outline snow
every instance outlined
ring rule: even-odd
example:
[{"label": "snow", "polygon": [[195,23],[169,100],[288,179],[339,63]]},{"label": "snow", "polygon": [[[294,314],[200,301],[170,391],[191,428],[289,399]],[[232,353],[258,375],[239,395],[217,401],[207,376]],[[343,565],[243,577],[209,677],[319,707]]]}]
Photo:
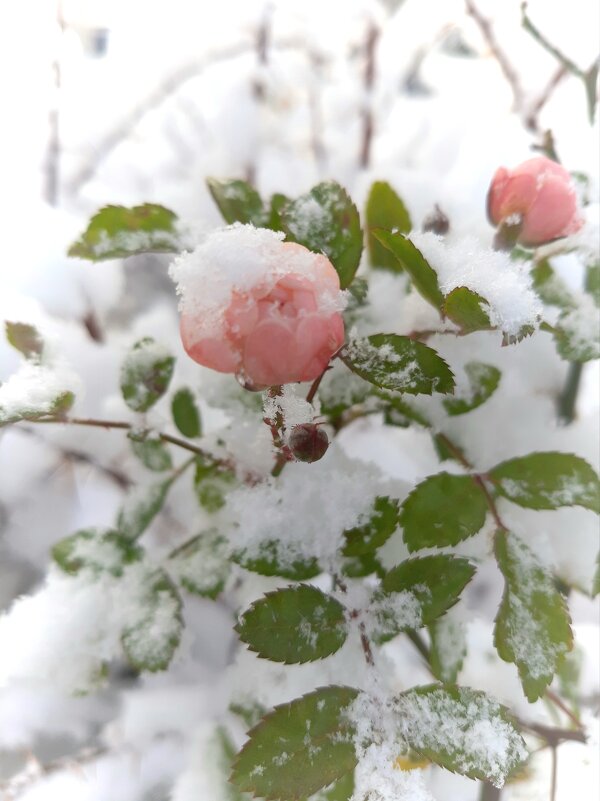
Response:
[{"label": "snow", "polygon": [[324,457],[315,464],[290,463],[277,479],[254,487],[241,487],[228,495],[228,509],[236,528],[229,531],[230,545],[233,551],[242,551],[247,558],[258,558],[267,542],[277,542],[278,563],[289,567],[294,561],[316,557],[323,569],[335,564],[336,553],[342,541],[343,531],[359,524],[361,516],[368,514],[375,497],[383,492],[385,485],[376,471],[347,458],[333,443]]},{"label": "snow", "polygon": [[24,362],[18,371],[9,377],[7,381],[0,385],[0,422],[4,419],[9,420],[13,418],[26,417],[32,415],[39,416],[51,414],[56,410],[56,402],[66,393],[80,391],[81,385],[79,381],[69,368],[65,367],[59,369],[55,366],[35,364],[28,362]]},{"label": "snow", "polygon": [[[297,249],[282,249],[283,233],[237,223],[212,232],[192,252],[176,257],[168,272],[176,284],[182,312],[192,315],[196,323],[198,337],[218,337],[224,323],[223,315],[235,293],[242,295],[259,288],[266,293],[282,278],[291,273],[313,282],[317,279],[313,268],[315,256],[310,251]],[[346,304],[346,294],[321,287],[315,296],[319,312],[330,313],[343,310]]]}]

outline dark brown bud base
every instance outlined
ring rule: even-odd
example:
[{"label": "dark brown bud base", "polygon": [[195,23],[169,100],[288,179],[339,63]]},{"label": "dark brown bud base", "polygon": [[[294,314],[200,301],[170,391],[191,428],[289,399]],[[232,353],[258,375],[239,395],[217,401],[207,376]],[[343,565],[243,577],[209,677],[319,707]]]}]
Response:
[{"label": "dark brown bud base", "polygon": [[326,432],[316,424],[305,423],[294,426],[290,434],[288,442],[288,446],[295,459],[300,461],[312,463],[321,459],[327,450],[329,445],[329,441]]}]

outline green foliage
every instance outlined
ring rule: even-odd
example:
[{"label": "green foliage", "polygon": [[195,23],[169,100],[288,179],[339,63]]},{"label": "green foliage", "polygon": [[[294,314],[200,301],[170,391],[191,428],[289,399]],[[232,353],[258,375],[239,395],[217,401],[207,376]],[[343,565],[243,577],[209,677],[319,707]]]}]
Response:
[{"label": "green foliage", "polygon": [[347,635],[347,625],[344,607],[335,599],[313,586],[303,584],[269,593],[254,603],[243,615],[235,628],[241,640],[247,644],[250,650],[255,651],[260,657],[288,664],[302,663],[322,659],[336,652],[345,642]]},{"label": "green foliage", "polygon": [[346,543],[342,551],[345,556],[359,556],[371,553],[384,544],[394,532],[398,523],[398,501],[385,496],[380,496],[375,499],[372,512],[367,522],[344,532]]},{"label": "green foliage", "polygon": [[173,373],[175,359],[165,348],[157,343],[149,336],[136,342],[123,361],[120,376],[120,385],[123,398],[130,409],[136,412],[145,412],[159,400],[167,390]]},{"label": "green foliage", "polygon": [[187,388],[181,388],[173,395],[171,405],[172,416],[176,427],[183,436],[190,438],[200,437],[202,434],[201,416],[196,404],[194,396],[191,390]]},{"label": "green foliage", "polygon": [[161,205],[147,203],[142,205],[130,208],[109,205],[103,208],[92,217],[87,228],[78,241],[71,245],[68,255],[95,261],[126,257],[148,252],[178,253],[182,248],[176,224],[178,218],[173,212]]},{"label": "green foliage", "polygon": [[597,311],[592,317],[586,309],[573,308],[563,311],[559,317],[556,326],[546,326],[553,334],[556,345],[557,351],[562,358],[571,362],[586,362],[600,358],[600,328],[598,324]]},{"label": "green foliage", "polygon": [[551,573],[546,570],[531,550],[520,538],[509,532],[499,531],[496,536],[495,549],[497,562],[505,580],[505,591],[495,622],[494,641],[499,655],[503,660],[516,664],[524,691],[529,701],[533,702],[542,696],[566,654],[572,647],[572,636],[569,617],[562,597],[556,588]]},{"label": "green foliage", "polygon": [[499,493],[514,503],[526,508],[542,510],[556,509],[561,507],[578,505],[600,514],[600,482],[596,473],[584,459],[572,454],[556,452],[539,452],[508,460],[496,466],[488,474]]},{"label": "green foliage", "polygon": [[117,525],[118,530],[129,540],[134,540],[141,536],[161,509],[174,479],[170,477],[163,481],[146,486],[137,487],[128,494],[118,514]]},{"label": "green foliage", "polygon": [[413,394],[451,393],[454,389],[454,378],[446,362],[432,349],[407,337],[390,334],[376,334],[366,338],[354,340],[341,352],[341,358],[350,369],[365,380],[378,387]]},{"label": "green foliage", "polygon": [[195,462],[194,486],[198,502],[207,512],[214,513],[218,511],[224,506],[227,493],[235,483],[236,479],[233,471],[201,456],[197,456]]},{"label": "green foliage", "polygon": [[[220,801],[251,801],[251,796],[245,793],[241,792],[232,784],[228,780],[232,765],[236,755],[236,751],[233,743],[227,731],[222,725],[216,728],[215,737],[215,744],[217,748],[216,759],[217,766],[222,778],[222,793],[220,796]],[[208,759],[211,759],[212,754],[207,754]]]},{"label": "green foliage", "polygon": [[585,281],[585,291],[593,297],[596,306],[600,306],[600,261],[589,264],[586,268]]},{"label": "green foliage", "polygon": [[7,341],[26,358],[32,361],[38,362],[42,354],[44,347],[44,342],[41,336],[35,327],[24,323],[5,321],[5,329]]},{"label": "green foliage", "polygon": [[560,277],[556,274],[549,261],[545,259],[536,264],[531,271],[531,275],[533,283],[533,287],[541,299],[545,304],[565,309],[571,308],[575,305],[575,301],[571,293]]},{"label": "green foliage", "polygon": [[389,232],[393,230],[406,234],[410,232],[412,227],[410,216],[402,200],[388,183],[384,181],[377,181],[372,184],[366,207],[367,243],[371,267],[386,269],[396,272],[400,272],[402,267],[398,258],[386,247],[382,245],[374,235],[374,229],[382,229]]},{"label": "green foliage", "polygon": [[444,398],[443,403],[448,414],[454,416],[467,413],[479,407],[488,400],[498,387],[502,373],[494,366],[479,362],[468,362],[464,368],[470,384],[470,391],[468,397]]},{"label": "green foliage", "polygon": [[467,652],[466,635],[465,625],[450,614],[445,614],[433,622],[429,627],[429,631],[431,643],[430,652],[430,664],[433,675],[442,682],[448,684],[454,684],[461,669]]},{"label": "green foliage", "polygon": [[121,577],[126,566],[142,560],[143,550],[117,531],[90,528],[80,530],[56,543],[51,550],[53,558],[63,571],[71,575],[76,575],[83,570],[89,570],[96,575],[107,573],[115,577]]},{"label": "green foliage", "polygon": [[343,557],[341,561],[341,571],[343,575],[349,578],[360,578],[374,574],[381,578],[385,574],[385,570],[377,558],[373,553],[369,553],[356,556]]},{"label": "green foliage", "polygon": [[5,425],[23,421],[34,421],[42,419],[54,419],[59,420],[63,419],[74,403],[75,397],[71,391],[59,392],[59,393],[51,399],[37,402],[25,401],[23,406],[17,410],[13,409],[7,409],[0,404],[0,428]]},{"label": "green foliage", "polygon": [[383,391],[376,391],[375,393],[384,403],[383,409],[384,417],[384,421],[386,425],[391,425],[405,428],[413,424],[417,425],[424,428],[430,428],[431,424],[422,412],[418,410],[399,394]]},{"label": "green foliage", "polygon": [[340,779],[353,770],[357,760],[352,740],[353,732],[352,726],[345,713],[358,694],[357,690],[347,687],[329,686],[277,707],[249,732],[249,738],[241,751],[233,768],[232,781],[239,789],[265,797],[271,801],[299,801]]},{"label": "green foliage", "polygon": [[143,581],[138,585],[135,597],[131,599],[133,613],[128,624],[122,632],[121,641],[127,659],[135,669],[153,672],[166,670],[179,644],[183,627],[182,604],[176,589],[168,575],[160,568],[148,572]]},{"label": "green foliage", "polygon": [[374,237],[378,240],[381,245],[393,254],[400,268],[407,272],[413,284],[422,297],[442,313],[444,297],[439,287],[437,274],[429,264],[423,255],[409,239],[400,233],[379,230],[373,232]]},{"label": "green foliage", "polygon": [[222,592],[230,572],[229,557],[226,540],[214,529],[209,529],[184,543],[170,554],[168,565],[170,574],[184,589],[193,594],[214,599]]},{"label": "green foliage", "polygon": [[235,551],[232,555],[232,560],[247,570],[266,576],[276,576],[286,578],[293,581],[303,581],[316,576],[322,571],[316,559],[298,559],[291,562],[280,555],[278,540],[268,540],[261,544],[260,556],[249,556],[245,550]]},{"label": "green foliage", "polygon": [[363,238],[358,211],[345,190],[337,182],[329,181],[318,184],[312,188],[309,193],[289,202],[279,210],[279,215],[288,240],[296,242],[317,253],[325,253],[339,274],[341,288],[345,290],[351,283],[359,266],[363,244]]},{"label": "green foliage", "polygon": [[258,227],[267,227],[269,213],[265,210],[263,202],[257,191],[246,181],[236,179],[221,181],[209,177],[206,182],[208,188],[225,221],[229,224],[236,222],[245,223],[250,223]]},{"label": "green foliage", "polygon": [[128,433],[128,437],[131,443],[131,447],[134,454],[142,463],[147,469],[158,472],[171,469],[173,465],[170,452],[164,442],[157,436],[152,436],[149,431],[139,431],[131,429]]},{"label": "green foliage", "polygon": [[[465,687],[444,687],[437,685],[427,685],[414,688],[395,698],[394,708],[397,712],[402,735],[411,749],[417,754],[446,769],[473,779],[487,780],[500,787],[507,777],[521,765],[527,753],[524,743],[507,709],[482,692]],[[494,737],[496,747],[490,748],[489,737]],[[486,732],[485,736],[476,732]]]},{"label": "green foliage", "polygon": [[443,314],[455,323],[460,329],[462,334],[468,334],[478,331],[491,330],[492,326],[486,308],[489,304],[487,300],[475,292],[463,286],[455,288],[446,296],[443,307]]},{"label": "green foliage", "polygon": [[399,519],[402,526],[404,540],[410,552],[428,547],[442,547],[454,545],[476,534],[484,525],[488,508],[485,497],[481,489],[470,476],[458,475],[442,472],[427,478],[415,487],[402,504]]},{"label": "green foliage", "polygon": [[381,587],[385,594],[410,592],[420,607],[420,618],[417,625],[412,621],[405,623],[397,617],[392,600],[386,605],[384,596],[376,594],[378,627],[375,636],[376,641],[380,643],[388,641],[406,628],[418,628],[433,622],[457,602],[464,588],[474,575],[475,569],[467,559],[446,555],[434,555],[406,560],[391,570],[383,578]]}]

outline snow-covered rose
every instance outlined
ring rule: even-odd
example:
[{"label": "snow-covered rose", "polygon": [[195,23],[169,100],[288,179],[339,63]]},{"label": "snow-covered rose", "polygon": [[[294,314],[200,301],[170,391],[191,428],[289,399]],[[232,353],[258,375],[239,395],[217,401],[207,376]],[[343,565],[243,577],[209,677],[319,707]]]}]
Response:
[{"label": "snow-covered rose", "polygon": [[520,224],[519,241],[527,245],[537,245],[575,233],[583,224],[578,212],[576,192],[571,176],[564,167],[545,157],[536,157],[526,161],[511,171],[501,166],[496,172],[490,186],[487,200],[488,216],[493,225],[498,226],[505,222]]},{"label": "snow-covered rose", "polygon": [[247,387],[256,388],[315,379],[326,367],[331,357],[344,342],[344,326],[341,314],[346,302],[345,293],[341,291],[337,272],[326,257],[312,252],[297,244],[283,242],[283,234],[247,225],[236,224],[214,232],[193,251],[176,258],[169,273],[177,283],[181,301],[181,337],[185,351],[198,363],[224,373],[234,373]]}]

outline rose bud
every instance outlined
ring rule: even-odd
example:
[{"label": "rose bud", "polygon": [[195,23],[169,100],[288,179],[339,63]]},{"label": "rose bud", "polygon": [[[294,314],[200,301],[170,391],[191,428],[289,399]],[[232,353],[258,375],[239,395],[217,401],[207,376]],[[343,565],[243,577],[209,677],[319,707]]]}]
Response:
[{"label": "rose bud", "polygon": [[171,267],[171,275],[178,284],[181,314],[180,331],[184,349],[194,361],[220,372],[236,374],[243,386],[254,389],[295,382],[314,380],[323,372],[332,356],[344,343],[344,325],[341,313],[346,303],[346,295],[340,289],[338,274],[328,259],[297,244],[282,242],[283,234],[247,225],[236,224],[212,233],[196,250],[177,258]]},{"label": "rose bud", "polygon": [[297,460],[310,463],[318,461],[323,457],[329,446],[329,441],[326,432],[316,424],[305,423],[296,425],[293,427],[288,440],[288,447]]},{"label": "rose bud", "polygon": [[525,161],[511,172],[502,166],[495,172],[487,195],[487,212],[489,221],[496,226],[518,227],[514,240],[524,245],[535,246],[572,234],[579,230],[583,222],[578,213],[577,196],[571,176],[562,166],[547,158],[541,156]]}]

